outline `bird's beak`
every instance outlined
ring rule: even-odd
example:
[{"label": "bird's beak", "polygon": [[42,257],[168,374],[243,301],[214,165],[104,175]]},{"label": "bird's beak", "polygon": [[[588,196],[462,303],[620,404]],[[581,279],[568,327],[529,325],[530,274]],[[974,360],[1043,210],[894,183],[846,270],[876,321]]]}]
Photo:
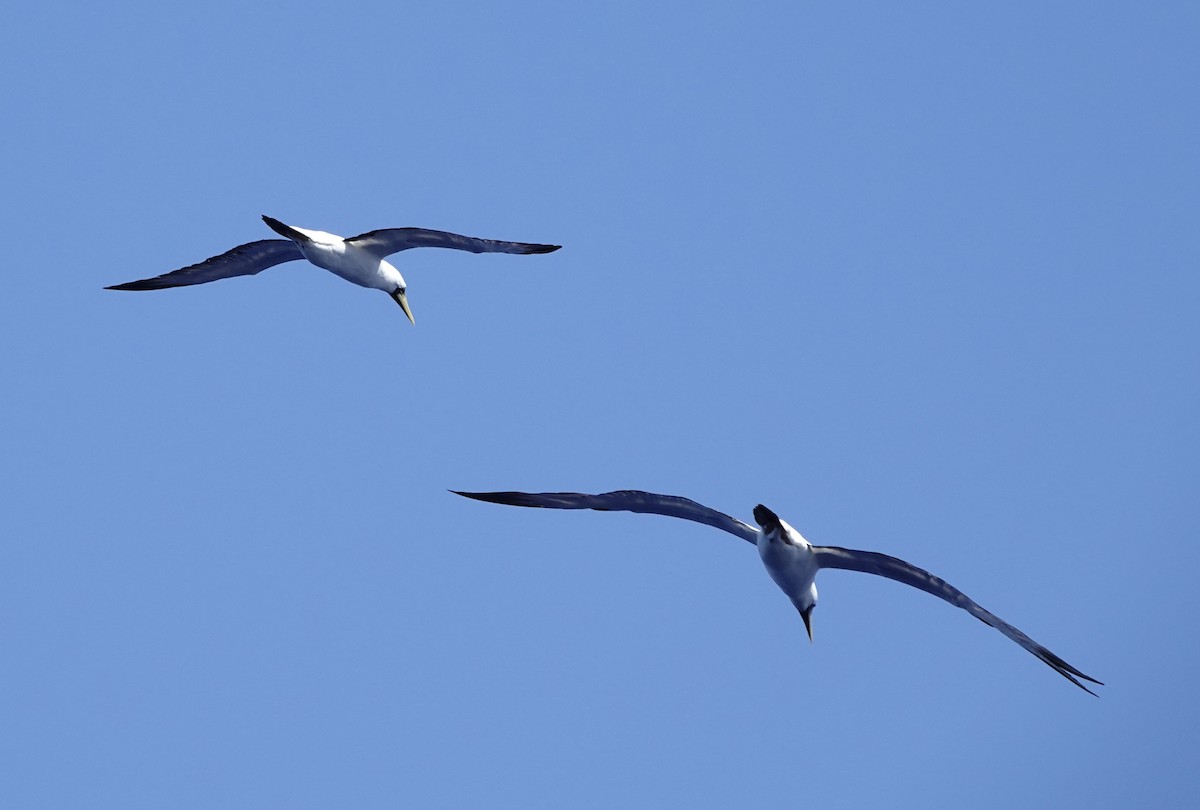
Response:
[{"label": "bird's beak", "polygon": [[813,636],[811,622],[811,615],[815,605],[812,605],[805,610],[801,610],[800,612],[805,625],[808,636],[811,644],[813,641]]},{"label": "bird's beak", "polygon": [[402,289],[393,293],[392,296],[402,309],[412,324],[415,325],[415,321],[414,319],[406,297],[406,291]]}]

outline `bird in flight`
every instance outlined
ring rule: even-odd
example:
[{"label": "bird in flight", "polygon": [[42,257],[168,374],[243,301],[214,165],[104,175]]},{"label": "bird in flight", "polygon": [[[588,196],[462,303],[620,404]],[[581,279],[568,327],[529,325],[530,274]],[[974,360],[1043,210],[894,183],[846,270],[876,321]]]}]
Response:
[{"label": "bird in flight", "polygon": [[594,495],[575,493],[471,492],[451,492],[477,500],[515,506],[606,511],[623,511],[663,515],[697,522],[723,530],[755,545],[770,576],[791,600],[803,619],[810,641],[812,637],[812,613],[817,602],[816,574],[826,568],[853,570],[885,577],[922,590],[961,608],[1018,644],[1080,688],[1095,695],[1081,680],[1098,685],[1102,683],[1078,670],[1019,630],[983,608],[957,589],[926,571],[900,559],[879,553],[810,544],[791,526],[762,504],[753,509],[757,528],[686,498],[632,490],[625,490]]},{"label": "bird in flight", "polygon": [[201,284],[231,277],[256,274],[275,265],[294,260],[304,259],[353,283],[387,292],[400,306],[409,320],[415,324],[406,296],[407,285],[402,275],[385,257],[403,250],[420,247],[440,247],[479,253],[539,254],[557,251],[561,246],[480,239],[447,232],[420,228],[399,228],[375,230],[347,238],[324,232],[294,227],[264,215],[263,221],[273,230],[286,238],[261,240],[244,244],[199,263],[158,276],[106,287],[113,290],[152,290]]}]

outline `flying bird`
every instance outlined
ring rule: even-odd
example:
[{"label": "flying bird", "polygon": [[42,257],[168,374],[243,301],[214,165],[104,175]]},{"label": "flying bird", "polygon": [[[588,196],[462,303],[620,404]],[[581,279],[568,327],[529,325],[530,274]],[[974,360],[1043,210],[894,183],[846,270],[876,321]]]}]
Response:
[{"label": "flying bird", "polygon": [[474,500],[518,506],[563,509],[585,509],[656,514],[698,522],[723,530],[757,546],[761,558],[770,576],[791,600],[803,619],[811,643],[812,637],[812,614],[817,602],[816,574],[824,568],[852,570],[882,576],[922,590],[961,608],[1018,644],[1080,688],[1095,695],[1080,679],[1093,684],[1104,684],[1078,670],[1019,630],[983,608],[960,591],[934,575],[903,560],[879,553],[811,544],[771,510],[760,504],[752,510],[758,529],[732,517],[685,498],[633,490],[625,490],[593,495],[576,493],[470,492],[451,491]]},{"label": "flying bird", "polygon": [[261,240],[244,244],[199,263],[158,276],[106,287],[113,290],[152,290],[200,284],[237,276],[252,275],[284,262],[304,259],[353,283],[386,292],[400,305],[408,319],[415,324],[406,296],[407,286],[402,274],[385,258],[394,253],[416,247],[440,247],[479,253],[539,254],[558,250],[561,246],[480,239],[447,232],[420,228],[399,228],[375,230],[347,238],[324,232],[290,226],[264,215],[263,221],[273,230],[286,238]]}]

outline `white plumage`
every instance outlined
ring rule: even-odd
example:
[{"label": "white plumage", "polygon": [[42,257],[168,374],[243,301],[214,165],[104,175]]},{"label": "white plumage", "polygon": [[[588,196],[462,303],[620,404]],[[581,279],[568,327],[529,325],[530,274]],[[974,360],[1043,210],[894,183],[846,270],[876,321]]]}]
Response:
[{"label": "white plumage", "polygon": [[419,228],[398,228],[377,230],[346,238],[325,232],[294,227],[263,215],[266,224],[286,239],[270,239],[243,244],[212,258],[159,276],[111,286],[105,289],[142,291],[194,285],[237,276],[256,274],[278,264],[302,258],[355,284],[387,292],[401,307],[410,321],[415,323],[406,296],[407,285],[402,275],[385,257],[403,250],[419,247],[439,247],[481,253],[538,254],[558,250],[560,246],[491,240],[464,236],[448,232]]},{"label": "white plumage", "polygon": [[753,511],[758,528],[685,498],[632,490],[623,490],[601,494],[497,492],[486,493],[454,492],[472,499],[516,506],[607,511],[626,511],[664,515],[702,523],[723,530],[757,546],[761,558],[770,576],[791,600],[803,618],[811,642],[812,636],[811,615],[817,601],[816,575],[823,568],[846,569],[879,575],[925,591],[963,609],[1021,646],[1080,688],[1095,695],[1080,679],[1099,685],[1103,684],[1078,670],[1013,626],[986,610],[945,581],[903,560],[879,553],[810,544],[801,534],[763,505],[757,505]]}]

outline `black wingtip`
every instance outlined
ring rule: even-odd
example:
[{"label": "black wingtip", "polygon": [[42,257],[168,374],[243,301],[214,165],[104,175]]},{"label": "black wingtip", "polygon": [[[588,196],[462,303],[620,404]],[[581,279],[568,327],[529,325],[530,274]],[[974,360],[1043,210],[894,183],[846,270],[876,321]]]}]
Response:
[{"label": "black wingtip", "polygon": [[528,493],[512,491],[488,492],[466,492],[449,490],[455,494],[478,501],[506,505],[532,507],[542,507],[546,504],[538,502],[538,496]]},{"label": "black wingtip", "polygon": [[562,245],[543,245],[537,244],[531,246],[535,249],[529,251],[534,254],[542,254],[554,252],[561,249]]},{"label": "black wingtip", "polygon": [[457,495],[471,499],[483,501],[490,501],[488,497],[489,493],[480,493],[451,490],[447,490],[450,492]]},{"label": "black wingtip", "polygon": [[498,503],[505,502],[496,499],[500,496],[504,496],[511,493],[486,493],[449,490],[451,493],[464,497],[480,501]]},{"label": "black wingtip", "polygon": [[[1073,677],[1068,676],[1070,680],[1082,689],[1093,696],[1099,698],[1099,695],[1079,680]],[[1079,677],[1093,684],[1104,686],[1104,683],[1081,673],[1080,673]]]},{"label": "black wingtip", "polygon": [[159,289],[159,286],[148,283],[148,281],[134,281],[121,284],[108,286],[104,287],[105,290],[132,291],[141,291]]},{"label": "black wingtip", "polygon": [[1085,674],[1045,648],[1043,647],[1033,652],[1042,660],[1077,686],[1095,697],[1100,697],[1083,683],[1080,679],[1100,686],[1104,686],[1103,682]]}]

